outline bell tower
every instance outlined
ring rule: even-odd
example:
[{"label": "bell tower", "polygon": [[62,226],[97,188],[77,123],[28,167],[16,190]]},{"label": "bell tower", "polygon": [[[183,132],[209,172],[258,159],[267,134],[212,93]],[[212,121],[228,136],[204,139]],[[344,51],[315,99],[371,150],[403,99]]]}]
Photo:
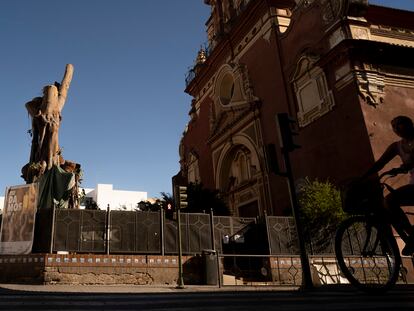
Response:
[{"label": "bell tower", "polygon": [[207,23],[207,29],[209,42],[213,43],[217,43],[222,35],[230,30],[230,26],[233,19],[237,16],[237,11],[243,10],[244,6],[251,0],[204,0],[205,4],[210,5],[211,7],[211,14],[210,18]]}]

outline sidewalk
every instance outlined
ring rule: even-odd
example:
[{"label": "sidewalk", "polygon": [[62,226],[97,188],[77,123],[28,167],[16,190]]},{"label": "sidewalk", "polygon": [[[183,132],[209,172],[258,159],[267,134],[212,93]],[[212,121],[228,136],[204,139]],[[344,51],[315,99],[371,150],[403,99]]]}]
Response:
[{"label": "sidewalk", "polygon": [[[0,284],[0,294],[7,291],[39,293],[55,293],[104,294],[138,294],[175,293],[173,294],[184,293],[233,292],[292,292],[301,291],[300,286],[225,286],[221,287],[208,285],[185,285],[183,289],[179,289],[172,285],[159,286],[159,285],[72,285],[63,285],[59,284],[49,285],[6,284]],[[332,284],[330,285],[317,286],[311,291],[320,292],[361,292],[351,285],[339,284]],[[389,291],[414,291],[414,284],[397,284]]]},{"label": "sidewalk", "polygon": [[29,292],[53,292],[60,293],[64,292],[71,293],[172,293],[195,292],[227,292],[250,291],[296,291],[300,288],[297,286],[226,286],[222,287],[205,285],[185,285],[183,289],[178,289],[172,285],[161,286],[141,285],[62,285],[58,284],[54,285],[37,285],[15,284],[0,284],[0,294],[2,290],[22,291]]}]

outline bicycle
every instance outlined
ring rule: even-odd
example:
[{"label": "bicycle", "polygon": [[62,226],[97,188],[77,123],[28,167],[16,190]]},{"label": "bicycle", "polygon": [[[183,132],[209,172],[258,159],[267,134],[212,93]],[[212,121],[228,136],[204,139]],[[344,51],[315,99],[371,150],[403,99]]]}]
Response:
[{"label": "bicycle", "polygon": [[[397,282],[402,262],[399,249],[390,224],[382,213],[383,195],[384,187],[391,192],[395,190],[384,182],[389,178],[397,175],[395,169],[386,172],[380,175],[376,183],[359,184],[342,192],[343,206],[344,210],[353,215],[341,223],[338,228],[335,237],[335,252],[338,264],[342,273],[351,284],[364,291],[377,293],[386,291],[390,288]],[[390,176],[384,181],[380,180],[385,176]]]}]

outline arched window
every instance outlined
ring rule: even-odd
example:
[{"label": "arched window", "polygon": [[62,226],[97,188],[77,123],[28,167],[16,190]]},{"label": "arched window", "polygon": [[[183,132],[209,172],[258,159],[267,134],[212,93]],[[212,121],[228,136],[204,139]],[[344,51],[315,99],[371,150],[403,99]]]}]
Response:
[{"label": "arched window", "polygon": [[231,174],[233,178],[234,176],[234,184],[237,185],[249,180],[251,175],[250,172],[250,158],[248,150],[243,149],[239,149],[236,153],[232,162],[231,167]]}]

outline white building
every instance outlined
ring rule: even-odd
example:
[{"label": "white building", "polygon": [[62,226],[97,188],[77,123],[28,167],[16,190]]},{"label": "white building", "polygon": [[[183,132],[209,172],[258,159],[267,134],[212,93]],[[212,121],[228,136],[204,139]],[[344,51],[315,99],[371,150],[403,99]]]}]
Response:
[{"label": "white building", "polygon": [[[98,184],[95,189],[91,188],[84,188],[86,197],[93,201],[97,203],[98,207],[102,210],[106,210],[109,203],[109,205],[111,210],[135,210],[139,202],[143,201],[147,201],[147,192],[137,191],[114,190],[112,184]],[[5,197],[0,195],[0,214],[3,209]],[[82,205],[81,208],[85,208]]]},{"label": "white building", "polygon": [[95,189],[87,188],[83,188],[85,192],[86,197],[93,201],[97,203],[98,207],[102,210],[106,210],[109,204],[111,210],[135,210],[139,202],[147,200],[147,192],[137,191],[114,190],[112,184],[98,184]]}]

